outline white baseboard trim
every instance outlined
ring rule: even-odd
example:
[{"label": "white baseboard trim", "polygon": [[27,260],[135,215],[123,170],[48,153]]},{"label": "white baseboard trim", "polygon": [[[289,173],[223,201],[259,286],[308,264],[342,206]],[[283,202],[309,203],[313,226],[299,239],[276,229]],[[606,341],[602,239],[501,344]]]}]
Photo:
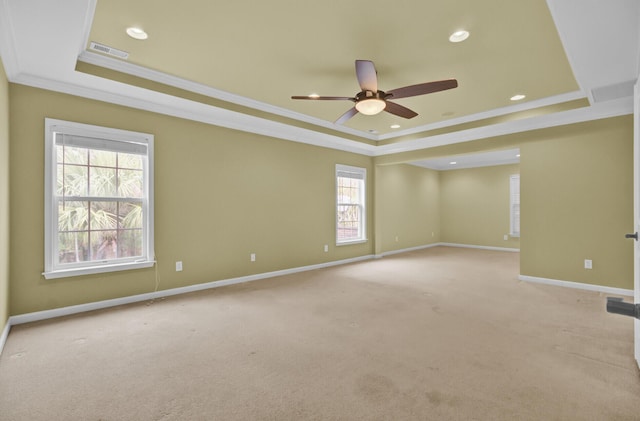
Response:
[{"label": "white baseboard trim", "polygon": [[123,305],[193,292],[225,286],[302,272],[362,261],[374,258],[373,254],[359,257],[353,258],[307,266],[276,271],[222,280],[159,291],[124,297],[77,305],[11,316],[8,321],[7,336],[10,326],[44,320]]},{"label": "white baseboard trim", "polygon": [[4,328],[0,337],[0,354],[1,354],[3,350],[7,340],[11,327],[11,320],[9,319],[6,324]]},{"label": "white baseboard trim", "polygon": [[495,251],[516,252],[520,252],[520,249],[516,248],[495,247],[491,246],[472,245],[455,243],[439,243],[439,245],[444,246],[450,247],[469,248],[489,250]]},{"label": "white baseboard trim", "polygon": [[522,275],[518,275],[518,279],[522,281],[563,287],[586,290],[611,294],[627,296],[634,296],[634,291],[632,290],[612,287],[568,281],[559,280]]},{"label": "white baseboard trim", "polygon": [[442,243],[433,243],[431,244],[425,245],[390,251],[383,252],[379,254],[375,255],[375,258],[381,258],[387,256],[403,253],[413,251],[425,249],[435,247],[442,245]]}]

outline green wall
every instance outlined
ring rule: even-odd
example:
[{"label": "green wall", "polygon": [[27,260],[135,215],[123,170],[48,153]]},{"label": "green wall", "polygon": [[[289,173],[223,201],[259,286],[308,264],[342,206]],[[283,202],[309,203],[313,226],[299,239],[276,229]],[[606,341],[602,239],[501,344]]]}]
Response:
[{"label": "green wall", "polygon": [[[508,175],[518,172],[518,166],[438,172],[403,164],[409,160],[506,148],[521,147],[522,159],[520,166],[522,202],[521,275],[632,288],[633,245],[622,237],[632,229],[632,117],[628,116],[528,132],[426,150],[374,158],[241,132],[72,96],[7,83],[3,74],[0,85],[0,119],[8,120],[0,132],[0,200],[7,229],[0,230],[0,259],[8,253],[10,262],[0,274],[0,314],[21,314],[149,292],[156,288],[165,289],[358,257],[442,242],[518,248],[517,240],[503,241],[502,236],[508,232]],[[155,245],[158,264],[154,268],[107,274],[49,280],[43,279],[43,204],[44,121],[47,117],[155,134]],[[368,243],[335,247],[335,163],[367,168]],[[594,270],[582,269],[583,259],[593,259]],[[183,261],[184,272],[175,272],[175,261]],[[250,252],[258,254],[255,264],[249,261]],[[10,217],[11,237],[8,233],[7,213]],[[11,306],[7,308],[7,281]],[[7,133],[9,112],[12,122]]]},{"label": "green wall", "polygon": [[9,213],[9,196],[10,192],[9,177],[9,85],[2,61],[0,59],[0,332],[5,327],[9,317],[9,250],[10,234]]},{"label": "green wall", "polygon": [[[633,289],[633,242],[624,238],[624,233],[633,232],[633,130],[632,115],[579,124],[556,131],[539,131],[539,141],[522,144],[521,152],[521,275]],[[584,269],[584,259],[593,260],[593,270]]]},{"label": "green wall", "polygon": [[[154,290],[157,275],[159,290],[351,258],[373,254],[373,170],[371,157],[260,136],[48,91],[10,84],[11,131],[10,168],[11,203],[11,314],[18,314],[150,292]],[[110,274],[47,280],[43,279],[43,203],[44,121],[45,117],[155,134],[155,233],[156,267]],[[368,175],[368,243],[335,247],[335,163],[364,167]],[[183,261],[184,272],[174,272],[177,260]],[[256,262],[250,263],[250,253],[257,253]],[[323,250],[325,244],[329,245],[329,253]]]},{"label": "green wall", "polygon": [[510,176],[520,172],[519,165],[501,165],[497,166],[443,171],[440,175],[441,209],[441,234],[442,242],[470,245],[511,248],[519,248],[520,243],[519,238],[509,237],[505,242],[504,235],[509,234],[510,226]]},{"label": "green wall", "polygon": [[384,166],[376,166],[376,202],[375,206],[376,224],[376,254],[426,245],[440,241],[440,173],[436,171],[405,164]]}]

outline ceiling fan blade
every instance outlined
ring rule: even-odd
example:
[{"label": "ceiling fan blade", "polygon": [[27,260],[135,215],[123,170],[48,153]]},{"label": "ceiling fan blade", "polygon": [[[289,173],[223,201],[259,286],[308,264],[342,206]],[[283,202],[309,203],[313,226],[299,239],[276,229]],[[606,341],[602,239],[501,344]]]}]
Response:
[{"label": "ceiling fan blade", "polygon": [[458,83],[456,79],[448,79],[446,80],[436,81],[413,85],[400,88],[388,91],[386,93],[389,97],[395,99],[415,96],[437,92],[458,87]]},{"label": "ceiling fan blade", "polygon": [[302,100],[349,100],[354,101],[357,99],[350,97],[326,96],[311,96],[305,95],[307,96],[292,96],[291,99]]},{"label": "ceiling fan blade", "polygon": [[335,121],[335,124],[343,124],[352,117],[356,115],[358,112],[356,108],[352,107]]},{"label": "ceiling fan blade", "polygon": [[360,86],[363,91],[369,91],[376,92],[378,91],[377,74],[375,67],[372,61],[366,60],[356,60],[355,64],[356,70],[356,75]]},{"label": "ceiling fan blade", "polygon": [[418,114],[410,109],[396,103],[391,102],[386,100],[386,106],[384,110],[385,111],[403,118],[409,119],[414,117],[418,115]]}]

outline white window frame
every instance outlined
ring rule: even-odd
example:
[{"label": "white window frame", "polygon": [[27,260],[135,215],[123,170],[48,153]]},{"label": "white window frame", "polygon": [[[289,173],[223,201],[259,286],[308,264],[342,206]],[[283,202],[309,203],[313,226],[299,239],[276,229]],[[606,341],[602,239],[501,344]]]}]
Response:
[{"label": "white window frame", "polygon": [[510,176],[510,201],[509,199],[510,207],[510,237],[520,237],[520,174],[515,174]]},{"label": "white window frame", "polygon": [[[154,265],[154,237],[153,152],[154,135],[47,118],[45,118],[45,222],[45,260],[43,276],[47,279],[53,279],[67,277],[135,269],[150,267]],[[143,256],[98,261],[76,262],[69,264],[59,264],[58,259],[58,213],[56,192],[57,160],[55,145],[55,133],[94,139],[105,144],[127,143],[126,147],[134,147],[140,150],[146,149],[146,159],[143,159],[143,187],[145,191],[145,196],[142,200],[143,217]]]},{"label": "white window frame", "polygon": [[[335,224],[336,242],[336,246],[363,243],[367,241],[366,224],[366,168],[357,167],[339,164],[336,164],[336,175],[335,179],[336,187],[336,226]],[[356,205],[360,208],[360,213],[361,217],[359,223],[358,231],[360,232],[360,236],[356,239],[343,240],[339,240],[338,232],[339,228],[338,212],[341,205],[345,205],[345,203],[341,203],[339,194],[338,181],[339,177],[346,177],[361,180],[361,184],[359,201]],[[353,205],[353,203],[349,203],[348,205]]]}]

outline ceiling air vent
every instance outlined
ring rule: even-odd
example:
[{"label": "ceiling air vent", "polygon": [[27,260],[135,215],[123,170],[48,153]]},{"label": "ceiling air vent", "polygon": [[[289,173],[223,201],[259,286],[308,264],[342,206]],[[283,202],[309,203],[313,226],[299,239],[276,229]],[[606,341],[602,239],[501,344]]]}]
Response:
[{"label": "ceiling air vent", "polygon": [[603,102],[607,101],[626,97],[633,96],[635,80],[631,80],[610,85],[603,86],[592,89],[592,94],[594,102]]},{"label": "ceiling air vent", "polygon": [[95,42],[91,42],[89,49],[95,51],[102,53],[122,59],[128,59],[129,53],[104,45]]}]

